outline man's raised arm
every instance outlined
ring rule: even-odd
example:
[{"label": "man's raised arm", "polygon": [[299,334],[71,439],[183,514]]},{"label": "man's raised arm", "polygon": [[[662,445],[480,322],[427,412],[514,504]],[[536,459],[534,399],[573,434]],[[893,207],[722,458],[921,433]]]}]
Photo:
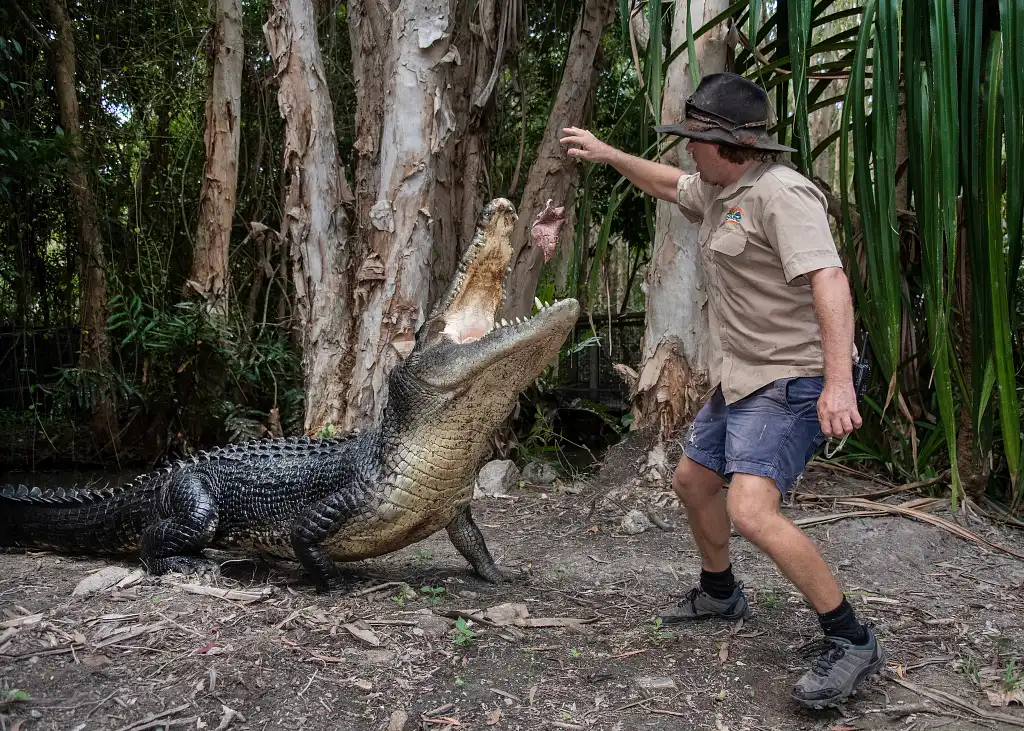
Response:
[{"label": "man's raised arm", "polygon": [[567,150],[567,155],[591,162],[609,164],[633,184],[647,194],[659,199],[671,202],[677,202],[677,186],[679,178],[684,173],[675,167],[651,161],[625,153],[599,140],[590,132],[579,128],[571,127],[562,129],[566,136],[560,140],[562,144],[575,145]]}]

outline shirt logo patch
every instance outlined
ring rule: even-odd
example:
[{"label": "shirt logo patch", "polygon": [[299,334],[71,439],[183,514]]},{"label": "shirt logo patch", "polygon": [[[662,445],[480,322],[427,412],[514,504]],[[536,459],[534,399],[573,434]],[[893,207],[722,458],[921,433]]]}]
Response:
[{"label": "shirt logo patch", "polygon": [[725,215],[725,223],[731,223],[740,224],[742,220],[743,210],[740,206],[733,206],[728,209]]}]

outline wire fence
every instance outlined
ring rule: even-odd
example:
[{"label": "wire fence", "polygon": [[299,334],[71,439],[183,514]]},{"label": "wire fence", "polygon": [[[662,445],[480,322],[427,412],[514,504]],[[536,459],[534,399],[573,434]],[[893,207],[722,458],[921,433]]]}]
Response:
[{"label": "wire fence", "polygon": [[79,346],[80,333],[78,328],[61,327],[57,328],[10,330],[0,331],[0,409],[25,412],[45,399],[45,394],[39,387],[56,381],[58,369],[76,366]]},{"label": "wire fence", "polygon": [[563,350],[558,373],[559,390],[568,395],[586,399],[610,408],[624,411],[629,408],[629,391],[621,377],[614,370],[614,364],[622,363],[638,371],[641,360],[645,320],[645,312],[630,312],[620,316],[580,318],[572,336],[571,347]]}]

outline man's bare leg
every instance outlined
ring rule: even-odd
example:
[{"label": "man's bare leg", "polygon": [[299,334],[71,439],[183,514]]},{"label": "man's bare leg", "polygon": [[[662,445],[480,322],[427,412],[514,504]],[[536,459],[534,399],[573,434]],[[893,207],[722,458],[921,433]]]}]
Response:
[{"label": "man's bare leg", "polygon": [[773,479],[747,474],[735,474],[731,482],[727,498],[728,514],[739,533],[772,559],[782,572],[801,592],[816,611],[823,614],[835,609],[843,600],[843,591],[813,541],[780,511],[781,495]]},{"label": "man's bare leg", "polygon": [[673,477],[673,488],[686,510],[691,531],[701,556],[703,568],[708,571],[718,572],[726,570],[730,565],[728,545],[731,529],[724,490],[724,482],[721,476],[684,456],[678,464]]},{"label": "man's bare leg", "polygon": [[731,531],[722,478],[714,472],[684,456],[677,467],[673,480],[674,489],[687,510],[691,532],[700,552],[702,568],[699,583],[677,604],[663,610],[659,616],[664,624],[711,617],[734,619],[749,616],[749,606],[733,575],[729,555],[729,542]]}]

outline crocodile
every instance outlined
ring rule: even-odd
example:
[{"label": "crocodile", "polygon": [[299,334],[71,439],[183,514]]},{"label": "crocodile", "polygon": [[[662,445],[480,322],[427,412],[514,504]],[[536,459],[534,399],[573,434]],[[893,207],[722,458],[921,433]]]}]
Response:
[{"label": "crocodile", "polygon": [[205,451],[115,487],[56,489],[11,485],[0,488],[0,546],[85,554],[135,554],[151,574],[200,571],[210,567],[202,552],[207,548],[262,554],[299,561],[319,592],[343,590],[352,580],[342,564],[391,553],[445,529],[451,542],[482,579],[497,583],[507,578],[494,562],[470,511],[476,473],[491,450],[491,436],[513,411],[520,393],[551,363],[577,320],[580,305],[573,299],[541,303],[533,317],[496,321],[512,256],[511,236],[517,216],[513,203],[499,197],[483,208],[476,231],[449,286],[417,332],[411,353],[389,373],[387,401],[372,429],[330,438],[297,437],[259,440]]}]

